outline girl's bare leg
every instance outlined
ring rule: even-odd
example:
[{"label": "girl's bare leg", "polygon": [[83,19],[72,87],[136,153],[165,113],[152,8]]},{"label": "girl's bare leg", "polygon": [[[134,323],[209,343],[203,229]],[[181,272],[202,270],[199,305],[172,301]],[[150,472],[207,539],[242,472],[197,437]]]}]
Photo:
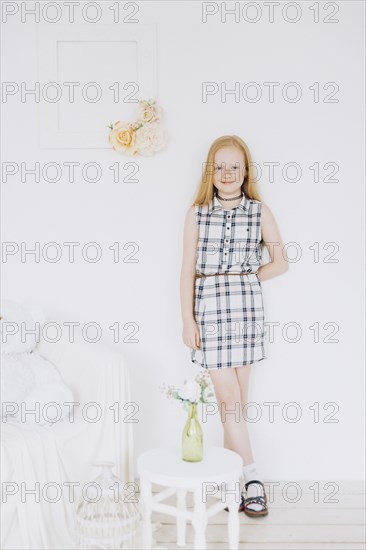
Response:
[{"label": "girl's bare leg", "polygon": [[236,368],[210,369],[209,373],[214,386],[216,398],[219,408],[221,421],[223,425],[224,433],[224,447],[237,452],[243,459],[245,465],[253,462],[253,458],[250,443],[246,420],[243,416],[243,405],[247,403],[250,368],[251,364]]},{"label": "girl's bare leg", "polygon": [[244,406],[248,403],[249,383],[251,368],[251,364],[241,367],[235,368],[235,370],[240,389],[241,403],[241,414],[243,434],[242,436],[244,440],[245,444],[246,451],[243,458],[245,465],[253,463],[253,457],[248,429],[248,424],[245,418],[243,410]]},{"label": "girl's bare leg", "polygon": [[[243,407],[248,401],[249,379],[251,365],[246,365],[242,367],[221,369],[213,369],[209,371],[213,384],[224,430],[224,447],[237,452],[242,458],[245,466],[253,465],[253,458],[247,424],[243,412]],[[247,491],[247,496],[252,497],[261,494],[263,497],[263,490],[259,484],[252,484]],[[262,504],[252,503],[247,507],[254,511],[259,511],[263,509]],[[260,479],[258,474],[254,474],[256,479]]]}]

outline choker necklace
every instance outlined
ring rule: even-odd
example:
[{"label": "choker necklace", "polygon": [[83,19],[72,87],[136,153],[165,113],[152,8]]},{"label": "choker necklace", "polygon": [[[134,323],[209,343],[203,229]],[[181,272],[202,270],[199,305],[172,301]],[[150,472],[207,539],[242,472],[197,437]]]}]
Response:
[{"label": "choker necklace", "polygon": [[242,194],[236,197],[230,198],[223,198],[221,197],[217,194],[216,196],[221,200],[228,201],[237,200],[237,199],[242,197],[244,195]]}]

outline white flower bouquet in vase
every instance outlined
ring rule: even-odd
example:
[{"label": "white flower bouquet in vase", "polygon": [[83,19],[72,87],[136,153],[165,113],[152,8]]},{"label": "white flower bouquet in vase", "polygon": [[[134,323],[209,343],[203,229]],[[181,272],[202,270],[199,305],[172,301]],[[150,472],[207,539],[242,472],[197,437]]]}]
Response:
[{"label": "white flower bouquet in vase", "polygon": [[164,383],[160,386],[160,390],[170,399],[172,398],[181,402],[188,413],[187,420],[182,433],[182,459],[191,462],[197,462],[203,460],[203,438],[202,429],[197,416],[197,407],[198,403],[208,403],[214,395],[213,389],[210,377],[207,371],[204,371],[195,377],[194,382],[188,382],[185,380],[182,388],[177,388],[173,386],[168,386]]}]

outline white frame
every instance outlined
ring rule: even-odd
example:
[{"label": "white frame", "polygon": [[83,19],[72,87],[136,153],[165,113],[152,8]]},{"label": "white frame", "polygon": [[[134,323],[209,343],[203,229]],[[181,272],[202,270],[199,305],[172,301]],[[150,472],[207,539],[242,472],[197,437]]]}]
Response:
[{"label": "white frame", "polygon": [[[156,97],[157,90],[156,79],[156,32],[155,25],[100,25],[96,28],[88,27],[84,25],[63,25],[51,26],[40,24],[38,28],[38,43],[39,81],[41,86],[47,82],[57,82],[57,42],[62,41],[86,41],[90,42],[107,41],[135,41],[137,45],[137,62],[136,73],[138,77],[139,92],[138,99],[146,99]],[[60,132],[58,128],[59,110],[59,103],[50,103],[43,101],[41,96],[39,107],[39,118],[40,122],[39,143],[41,149],[56,148],[81,148],[85,149],[92,148],[101,148],[106,149],[110,147],[104,135],[94,135],[89,132]],[[120,108],[122,103],[116,103],[116,121],[121,117]],[[111,122],[107,121],[106,126]]]}]

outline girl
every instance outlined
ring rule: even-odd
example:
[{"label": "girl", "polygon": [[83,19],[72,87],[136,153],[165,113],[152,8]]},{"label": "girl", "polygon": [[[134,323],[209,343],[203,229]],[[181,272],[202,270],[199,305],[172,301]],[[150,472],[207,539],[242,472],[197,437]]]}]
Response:
[{"label": "girl", "polygon": [[[184,229],[183,256],[180,285],[184,344],[191,348],[191,361],[209,370],[220,411],[220,416],[224,431],[224,446],[240,454],[243,459],[243,476],[245,480],[246,499],[242,490],[239,510],[251,516],[262,516],[268,514],[267,499],[262,478],[257,469],[254,461],[246,422],[242,414],[243,408],[247,402],[250,370],[252,364],[266,359],[264,347],[264,310],[261,285],[263,281],[284,273],[288,268],[288,264],[282,253],[283,245],[277,224],[270,209],[260,200],[256,187],[254,172],[249,149],[243,140],[236,136],[224,136],[215,140],[209,150],[196,198],[186,214]],[[261,266],[262,244],[268,247],[271,262]]]}]

